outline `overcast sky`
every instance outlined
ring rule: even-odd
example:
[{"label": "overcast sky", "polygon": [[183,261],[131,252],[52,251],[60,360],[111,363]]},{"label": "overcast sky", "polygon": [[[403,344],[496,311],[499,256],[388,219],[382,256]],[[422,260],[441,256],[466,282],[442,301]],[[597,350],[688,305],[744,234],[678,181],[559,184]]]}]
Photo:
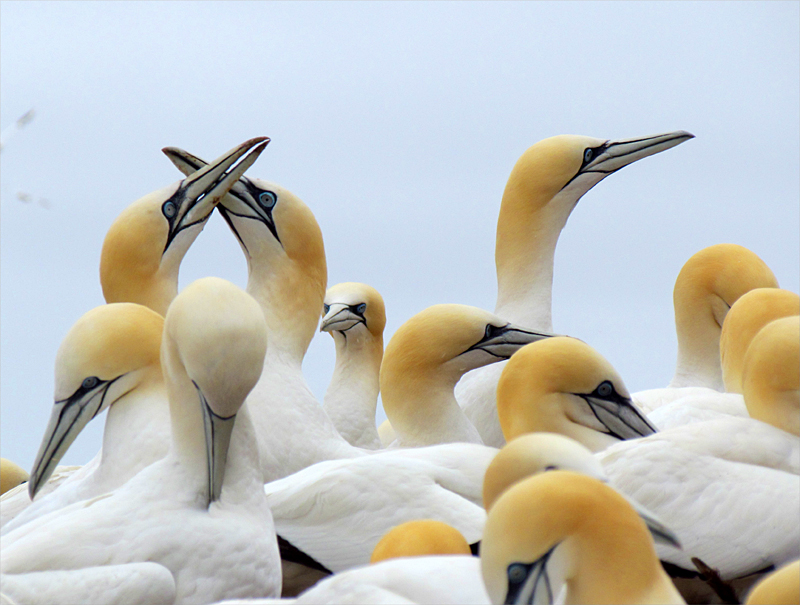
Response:
[{"label": "overcast sky", "polygon": [[[676,352],[672,302],[674,280],[684,262],[701,248],[724,241],[744,245],[764,259],[786,289],[799,291],[800,6],[797,2],[673,3],[423,3],[5,2],[0,3],[0,121],[5,143],[0,155],[2,314],[0,454],[30,469],[53,404],[53,360],[63,336],[82,314],[103,302],[98,276],[99,254],[107,228],[131,201],[181,178],[159,149],[173,144],[210,160],[251,136],[266,135],[273,140],[248,174],[277,182],[296,193],[314,212],[324,233],[330,284],[359,280],[377,287],[387,303],[387,340],[403,321],[433,303],[456,302],[495,308],[494,236],[501,195],[511,168],[528,146],[545,137],[565,133],[624,139],[685,128],[698,138],[611,175],[583,198],[563,231],[556,253],[554,329],[586,340],[611,361],[632,391],[666,385],[673,374]],[[216,213],[186,256],[180,283],[215,274],[245,286],[246,264],[238,245]],[[305,363],[307,379],[321,400],[333,368],[333,339],[322,333],[313,342]],[[104,419],[87,427],[62,463],[83,464],[99,449]],[[21,130],[12,124],[32,107],[36,117]]]}]

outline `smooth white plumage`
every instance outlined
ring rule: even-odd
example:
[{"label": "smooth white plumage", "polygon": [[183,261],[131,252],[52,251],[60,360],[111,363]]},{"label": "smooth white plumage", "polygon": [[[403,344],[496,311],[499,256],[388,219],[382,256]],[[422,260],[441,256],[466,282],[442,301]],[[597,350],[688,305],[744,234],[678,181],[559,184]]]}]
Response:
[{"label": "smooth white plumage", "polygon": [[299,605],[347,604],[360,605],[364,603],[394,605],[403,604],[434,605],[443,604],[488,605],[490,602],[481,577],[480,560],[476,557],[464,555],[440,555],[394,559],[344,571],[321,581],[295,599],[226,601],[216,605],[278,605],[282,603],[295,603]]},{"label": "smooth white plumage", "polygon": [[[112,224],[104,241],[100,265],[101,286],[107,303],[138,303],[163,316],[177,292],[180,264],[187,250],[202,230],[215,205],[260,155],[268,141],[264,136],[247,141],[224,154],[205,168],[175,184],[147,195],[130,205]],[[39,498],[25,517],[8,527],[15,527],[41,514],[118,487],[147,465],[164,456],[169,443],[168,412],[157,357],[160,336],[149,335],[154,319],[144,317],[128,319],[127,329],[135,331],[135,322],[142,320],[142,342],[149,342],[155,337],[155,371],[131,385],[132,393],[120,394],[126,398],[107,418],[103,446],[94,459],[82,467],[63,467],[42,486],[34,472]],[[0,523],[5,533],[7,524],[31,505],[31,498],[22,489],[0,501]],[[111,315],[122,316],[123,311],[106,312],[95,309],[93,317],[83,317],[83,333],[71,339],[90,339],[93,331],[102,334],[113,328]],[[120,364],[114,350],[118,346],[126,351],[137,338],[136,334],[118,335],[120,339],[132,339],[127,343],[115,343],[96,338],[95,345],[109,349],[94,361],[95,369],[108,371],[103,356]],[[63,351],[55,370],[66,372],[68,381],[77,378],[69,373],[78,364]],[[89,419],[85,417],[77,424],[73,424],[67,440],[61,442],[58,460]],[[58,426],[61,406],[57,404],[48,431],[64,431],[66,426]],[[63,484],[59,496],[43,498]],[[73,394],[74,390],[56,394],[56,400]],[[114,399],[104,398],[102,410]],[[96,375],[90,372],[77,381]],[[49,475],[52,465],[45,459]],[[45,442],[53,434],[46,433]],[[123,383],[132,381],[129,375]]]},{"label": "smooth white plumage", "polygon": [[597,455],[609,477],[621,490],[657,514],[679,534],[684,546],[682,554],[665,548],[659,551],[663,559],[688,569],[693,567],[688,557],[695,556],[719,571],[722,578],[728,580],[753,573],[800,556],[800,527],[797,523],[797,511],[800,507],[800,423],[797,419],[800,403],[800,317],[791,317],[772,322],[754,338],[747,353],[743,375],[746,402],[751,418],[723,418],[679,427],[628,443],[620,443]]},{"label": "smooth white plumage", "polygon": [[[520,158],[511,172],[504,192],[498,221],[495,260],[497,267],[498,296],[495,311],[497,315],[531,330],[549,333],[553,332],[551,316],[554,254],[559,235],[579,199],[606,176],[637,160],[673,147],[694,137],[687,132],[679,131],[639,139],[608,141],[586,137],[563,135],[546,139],[530,147]],[[474,371],[464,377],[456,389],[456,397],[485,444],[500,447],[505,443],[497,418],[495,392],[503,363]]]},{"label": "smooth white plumage", "polygon": [[[169,408],[166,390],[162,377],[160,358],[163,318],[146,307],[131,303],[114,303],[95,308],[79,319],[62,342],[56,360],[55,406],[37,457],[28,486],[28,496],[36,492],[36,499],[12,518],[13,509],[26,504],[26,494],[20,493],[13,499],[0,501],[3,516],[3,535],[43,515],[74,503],[117,489],[141,470],[167,453],[169,445]],[[93,460],[58,482],[58,489],[40,490],[43,486],[55,485],[49,479],[51,471],[86,424],[108,407],[102,447]]]},{"label": "smooth white plumage", "polygon": [[330,333],[335,343],[336,351],[336,361],[333,374],[324,398],[323,407],[341,435],[352,445],[373,450],[382,448],[375,421],[378,394],[380,390],[379,374],[383,353],[383,332],[386,321],[384,301],[378,291],[366,284],[346,282],[330,287],[325,294],[322,320],[320,330]]},{"label": "smooth white plumage", "polygon": [[43,516],[5,535],[0,553],[3,573],[3,592],[13,599],[39,582],[32,572],[63,572],[49,575],[47,582],[63,602],[112,602],[118,593],[108,574],[122,573],[131,581],[130,600],[184,603],[207,603],[230,597],[276,596],[280,590],[279,555],[269,509],[263,492],[255,437],[244,400],[260,374],[266,348],[266,331],[261,310],[253,300],[236,287],[214,277],[190,284],[172,303],[165,322],[161,364],[169,390],[173,440],[169,454],[114,491]]},{"label": "smooth white plumage", "polygon": [[[339,433],[311,391],[303,375],[302,362],[318,324],[327,284],[327,267],[321,231],[312,213],[304,203],[289,191],[274,183],[243,177],[221,201],[218,208],[239,242],[248,263],[248,292],[262,307],[268,326],[269,347],[262,377],[248,399],[259,442],[265,482],[285,477],[319,461],[356,457],[367,454],[369,450],[353,447]],[[206,162],[178,148],[167,148],[163,151],[185,175],[204,167]]]}]

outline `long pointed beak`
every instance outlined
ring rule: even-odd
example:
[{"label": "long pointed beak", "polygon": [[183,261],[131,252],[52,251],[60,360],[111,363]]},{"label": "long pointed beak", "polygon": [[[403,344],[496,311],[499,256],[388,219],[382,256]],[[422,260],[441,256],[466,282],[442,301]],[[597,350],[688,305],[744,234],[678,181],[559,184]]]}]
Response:
[{"label": "long pointed beak", "polygon": [[604,151],[598,155],[581,169],[581,173],[592,172],[598,172],[609,174],[640,159],[653,155],[678,145],[694,137],[694,135],[683,130],[640,138],[606,142]]},{"label": "long pointed beak", "polygon": [[51,415],[29,478],[28,487],[29,495],[32,501],[36,494],[49,478],[57,465],[72,443],[88,422],[104,409],[104,401],[110,385],[112,381],[101,383],[93,389],[60,401],[55,402]]},{"label": "long pointed beak", "polygon": [[607,430],[609,434],[620,440],[624,440],[646,436],[657,432],[656,427],[636,408],[631,399],[619,396],[614,399],[605,399],[588,395],[578,395],[586,401],[593,414]]},{"label": "long pointed beak", "polygon": [[214,413],[202,392],[198,387],[204,423],[208,474],[208,504],[218,499],[221,493],[224,478],[228,451],[236,417],[236,415],[226,418],[221,417]]},{"label": "long pointed beak", "polygon": [[[170,222],[170,231],[165,250],[180,231],[188,227],[205,221],[213,210],[214,206],[227,194],[259,156],[269,142],[268,137],[256,137],[245,142],[219,157],[213,162],[191,173],[180,183],[176,192],[166,201],[165,205],[171,202],[174,206],[173,216],[167,218]],[[251,148],[252,150],[237,165],[237,163]]]},{"label": "long pointed beak", "polygon": [[518,350],[524,346],[533,342],[554,336],[553,334],[541,333],[528,330],[508,323],[505,327],[499,328],[492,334],[486,337],[468,349],[466,352],[477,349],[482,350],[500,359],[508,359]]},{"label": "long pointed beak", "polygon": [[346,331],[354,326],[358,323],[364,323],[364,318],[353,312],[348,306],[343,305],[337,309],[333,304],[327,314],[323,318],[320,327],[320,332]]},{"label": "long pointed beak", "polygon": [[[241,237],[230,215],[262,221],[278,242],[282,245],[272,214],[272,206],[260,204],[262,195],[274,196],[273,192],[267,192],[261,189],[250,180],[245,177],[234,183],[227,195],[222,200],[218,208],[231,229],[246,251],[247,247]],[[206,161],[182,149],[175,147],[167,147],[161,150],[183,174],[190,175],[206,166]]]}]

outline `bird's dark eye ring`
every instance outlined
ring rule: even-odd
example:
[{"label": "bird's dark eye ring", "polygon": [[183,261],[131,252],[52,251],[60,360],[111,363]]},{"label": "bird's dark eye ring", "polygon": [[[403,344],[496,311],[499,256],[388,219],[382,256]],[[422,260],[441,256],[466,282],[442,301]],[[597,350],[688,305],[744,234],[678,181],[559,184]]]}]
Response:
[{"label": "bird's dark eye ring", "polygon": [[162,209],[162,214],[169,219],[174,217],[177,212],[177,208],[174,202],[168,201],[163,204]]},{"label": "bird's dark eye ring", "polygon": [[588,163],[592,160],[593,154],[593,149],[589,148],[587,148],[584,153],[584,163]]},{"label": "bird's dark eye ring", "polygon": [[362,314],[365,312],[367,306],[366,303],[360,303],[356,308],[356,312]]},{"label": "bird's dark eye ring", "polygon": [[602,397],[608,397],[614,392],[614,388],[612,384],[608,381],[603,381],[597,388],[597,394]]},{"label": "bird's dark eye ring", "polygon": [[276,203],[277,199],[274,193],[269,191],[263,191],[259,196],[258,200],[261,206],[265,208],[270,209],[274,207]]},{"label": "bird's dark eye ring", "polygon": [[518,563],[514,563],[508,566],[507,572],[510,583],[517,584],[524,581],[527,575],[527,570],[525,565]]},{"label": "bird's dark eye ring", "polygon": [[86,390],[92,389],[98,384],[99,380],[97,377],[92,376],[84,379],[82,383],[82,388]]},{"label": "bird's dark eye ring", "polygon": [[328,304],[323,304],[323,308],[325,313],[327,314],[328,313],[330,309],[330,305]]}]

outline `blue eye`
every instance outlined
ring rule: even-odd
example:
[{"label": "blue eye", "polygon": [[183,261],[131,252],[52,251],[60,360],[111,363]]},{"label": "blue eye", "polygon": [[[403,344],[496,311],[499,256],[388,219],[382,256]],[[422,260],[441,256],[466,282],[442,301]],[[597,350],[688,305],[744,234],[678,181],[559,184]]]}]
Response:
[{"label": "blue eye", "polygon": [[162,208],[162,212],[168,219],[172,218],[176,215],[177,211],[177,207],[174,202],[168,201],[163,204]]},{"label": "blue eye", "polygon": [[586,163],[590,162],[593,156],[593,149],[589,148],[587,148],[584,153],[584,163]]},{"label": "blue eye", "polygon": [[508,566],[507,571],[509,582],[513,584],[518,584],[524,581],[527,576],[527,566],[523,564],[519,563],[514,563]]},{"label": "blue eye", "polygon": [[88,377],[84,379],[82,383],[82,387],[87,390],[94,388],[98,384],[99,380],[97,377],[91,376],[93,377]]},{"label": "blue eye", "polygon": [[601,397],[607,397],[611,395],[614,391],[613,385],[609,381],[605,381],[597,387],[597,394]]},{"label": "blue eye", "polygon": [[360,303],[356,308],[356,312],[360,314],[363,314],[365,311],[367,306],[366,303]]},{"label": "blue eye", "polygon": [[265,208],[270,209],[274,207],[277,201],[277,197],[273,192],[269,191],[263,191],[259,196],[258,200],[261,206]]},{"label": "blue eye", "polygon": [[328,313],[330,309],[330,305],[328,304],[324,304],[323,307],[324,311],[326,314]]}]

